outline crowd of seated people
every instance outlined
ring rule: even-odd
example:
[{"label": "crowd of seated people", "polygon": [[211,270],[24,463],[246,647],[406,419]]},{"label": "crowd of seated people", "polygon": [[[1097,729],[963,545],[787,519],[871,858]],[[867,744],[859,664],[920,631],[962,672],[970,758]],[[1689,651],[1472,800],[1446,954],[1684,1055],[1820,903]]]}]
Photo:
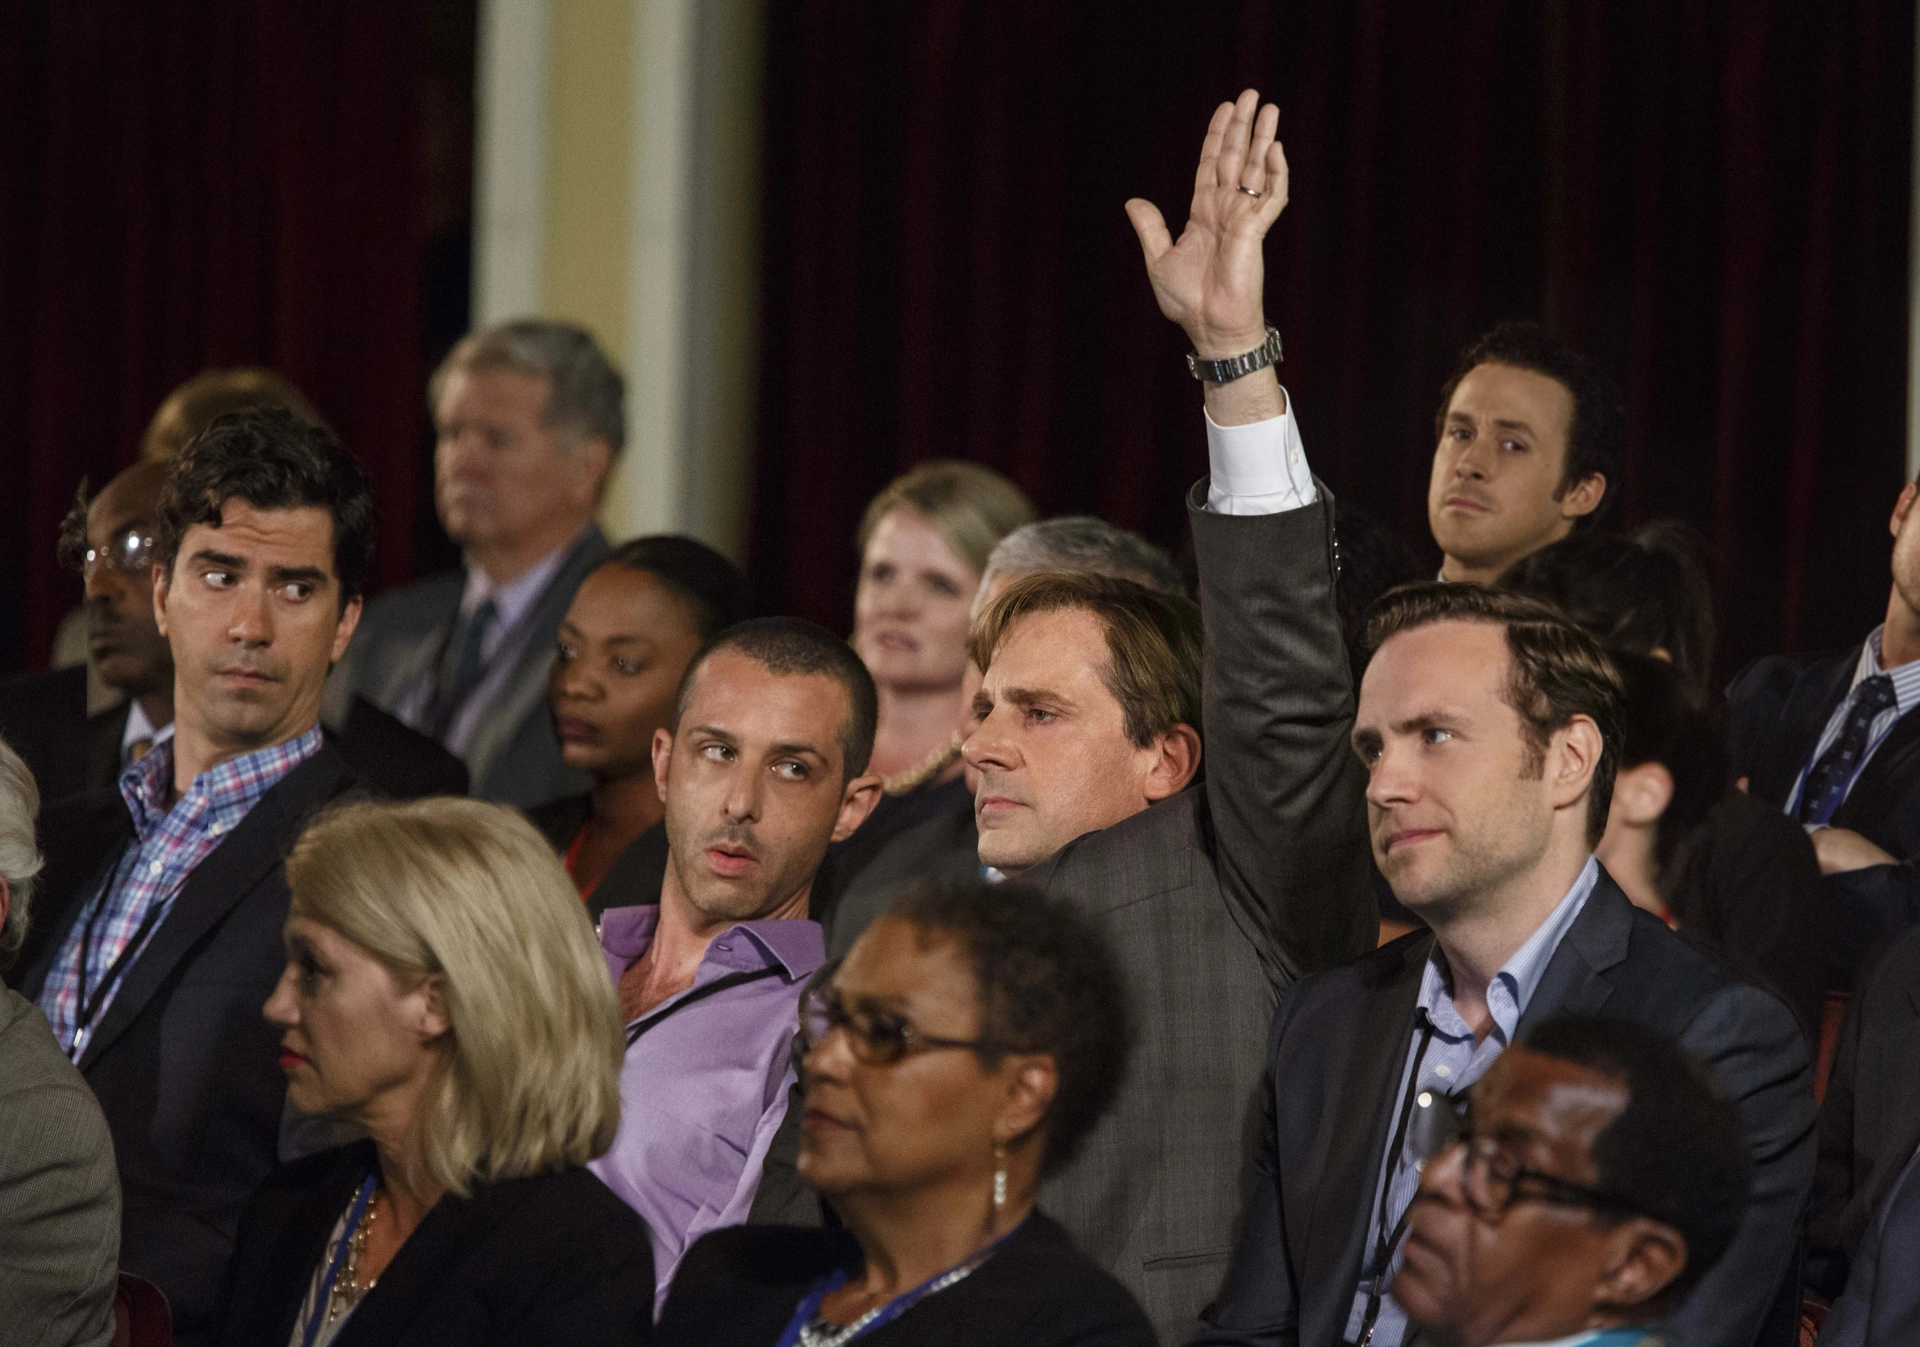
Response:
[{"label": "crowd of seated people", "polygon": [[1719,693],[1708,567],[1678,525],[1610,533],[1626,417],[1608,376],[1533,324],[1504,324],[1470,346],[1441,394],[1427,504],[1433,554],[1344,505],[1316,477],[1263,305],[1264,241],[1288,199],[1277,112],[1250,91],[1214,113],[1182,232],[1143,199],[1127,202],[1158,308],[1187,335],[1210,471],[1186,496],[1192,568],[1103,519],[1039,518],[1012,482],[975,464],[928,462],[886,486],[864,515],[850,636],[760,609],[736,566],[691,537],[605,538],[594,515],[624,437],[622,377],[580,328],[528,318],[473,332],[432,376],[437,507],[462,569],[368,600],[375,503],[366,472],[295,389],[251,371],[215,371],[168,399],[142,461],[76,502],[61,548],[82,580],[91,664],[0,686],[0,1339],[91,1346],[125,1339],[129,1296],[164,1296],[175,1343],[318,1347],[384,1343],[1217,1345],[1895,1347],[1920,1337],[1920,975],[1912,796],[1920,787],[1920,484],[1898,497],[1887,622],[1838,655],[1764,659]]}]

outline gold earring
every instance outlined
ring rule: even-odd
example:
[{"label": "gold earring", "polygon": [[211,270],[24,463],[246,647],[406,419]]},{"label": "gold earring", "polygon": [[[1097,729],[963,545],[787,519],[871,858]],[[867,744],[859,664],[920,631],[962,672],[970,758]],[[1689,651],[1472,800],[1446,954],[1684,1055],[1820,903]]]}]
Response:
[{"label": "gold earring", "polygon": [[1007,1186],[1007,1177],[1005,1164],[1006,1150],[1004,1143],[996,1141],[993,1148],[996,1165],[993,1183],[992,1204],[996,1214],[1003,1210],[1006,1204]]}]

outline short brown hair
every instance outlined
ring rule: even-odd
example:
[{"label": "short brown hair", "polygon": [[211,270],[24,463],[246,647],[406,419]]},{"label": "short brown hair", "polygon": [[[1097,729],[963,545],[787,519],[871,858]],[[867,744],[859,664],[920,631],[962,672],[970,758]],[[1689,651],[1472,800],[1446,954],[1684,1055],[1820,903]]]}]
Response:
[{"label": "short brown hair", "polygon": [[1597,642],[1556,608],[1528,596],[1473,584],[1426,581],[1392,589],[1372,606],[1365,630],[1369,656],[1397,633],[1448,620],[1503,626],[1511,662],[1506,697],[1520,718],[1530,751],[1527,772],[1530,777],[1543,772],[1550,736],[1581,714],[1593,720],[1602,738],[1602,754],[1594,770],[1588,798],[1587,839],[1591,846],[1604,834],[1622,745],[1621,712],[1624,696],[1618,671]]},{"label": "short brown hair", "polygon": [[1127,736],[1136,747],[1145,747],[1179,723],[1202,729],[1203,626],[1199,606],[1182,596],[1160,593],[1132,580],[1084,572],[1041,572],[1015,581],[978,617],[969,636],[969,653],[978,667],[985,669],[1015,623],[1026,616],[1062,610],[1084,611],[1097,618],[1105,630],[1109,656],[1101,678],[1122,708]]},{"label": "short brown hair", "polygon": [[862,555],[880,521],[894,509],[907,509],[935,528],[952,552],[978,575],[984,572],[990,554],[1002,538],[1035,519],[1033,507],[1017,486],[1000,474],[984,466],[960,461],[939,460],[924,463],[891,482],[869,503],[856,536],[856,548]]}]

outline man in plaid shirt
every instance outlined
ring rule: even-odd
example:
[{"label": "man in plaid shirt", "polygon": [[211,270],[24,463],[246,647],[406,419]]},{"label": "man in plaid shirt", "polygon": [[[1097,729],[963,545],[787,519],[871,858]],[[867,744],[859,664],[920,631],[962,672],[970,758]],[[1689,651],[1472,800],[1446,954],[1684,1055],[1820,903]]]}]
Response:
[{"label": "man in plaid shirt", "polygon": [[173,464],[162,501],[154,555],[154,606],[175,661],[175,736],[123,772],[117,789],[53,804],[44,814],[45,896],[23,956],[20,990],[46,1013],[57,1040],[96,1092],[108,1121],[123,1192],[121,1267],[157,1283],[171,1300],[177,1343],[209,1343],[218,1329],[226,1268],[240,1213],[255,1187],[282,1159],[285,1088],[275,1032],[259,1013],[285,962],[281,939],[289,900],[280,862],[310,815],[354,789],[356,779],[318,726],[322,684],[357,623],[373,534],[373,505],[364,472],[329,433],[276,410],[225,416],[194,441]]}]

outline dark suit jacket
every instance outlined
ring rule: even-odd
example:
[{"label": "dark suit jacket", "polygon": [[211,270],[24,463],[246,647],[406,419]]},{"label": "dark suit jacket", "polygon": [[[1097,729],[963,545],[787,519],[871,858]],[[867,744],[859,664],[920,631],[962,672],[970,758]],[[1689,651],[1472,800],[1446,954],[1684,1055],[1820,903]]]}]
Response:
[{"label": "dark suit jacket", "polygon": [[[566,1344],[570,1347],[625,1347],[650,1341],[654,1284],[650,1244],[642,1219],[583,1167],[561,1173],[476,1185],[469,1197],[444,1196],[427,1214],[341,1328],[334,1347]],[[296,1161],[268,1179],[246,1213],[220,1342],[234,1347],[283,1346],[292,1336],[303,1298],[336,1224],[377,1162],[372,1142],[363,1142]]]},{"label": "dark suit jacket", "polygon": [[942,811],[892,836],[844,890],[823,919],[829,959],[841,959],[863,930],[892,903],[903,885],[915,880],[946,882],[977,879],[981,873],[973,801],[959,779],[960,792],[953,793]]},{"label": "dark suit jacket", "polygon": [[1910,1158],[1898,1170],[1896,1181],[1884,1205],[1877,1210],[1862,1239],[1843,1295],[1835,1302],[1817,1341],[1817,1347],[1910,1347],[1920,1340],[1920,1280],[1913,1275],[1920,1262],[1920,1158]]},{"label": "dark suit jacket", "polygon": [[1867,1226],[1920,1142],[1920,929],[1901,937],[1886,953],[1851,1004],[1842,1029],[1819,1121],[1819,1156],[1810,1229],[1809,1285],[1829,1298],[1838,1297]]},{"label": "dark suit jacket", "polygon": [[1301,975],[1346,961],[1375,946],[1378,918],[1371,890],[1362,768],[1347,743],[1355,704],[1334,594],[1332,498],[1323,485],[1313,506],[1260,517],[1207,513],[1202,482],[1188,500],[1205,624],[1205,781],[1103,831],[1084,835],[1021,877],[1080,908],[1107,937],[1125,976],[1140,1037],[1121,1097],[1067,1168],[1044,1186],[1041,1200],[1082,1249],[1134,1293],[1164,1341],[1181,1341],[1195,1330],[1225,1271],[1257,1146],[1264,1035],[1280,993]]},{"label": "dark suit jacket", "polygon": [[[1856,831],[1897,858],[1900,864],[1870,867],[1825,878],[1830,933],[1826,941],[1835,958],[1831,985],[1850,989],[1887,942],[1920,919],[1920,890],[1913,863],[1920,855],[1920,713],[1903,717],[1872,756],[1831,821],[1833,826]],[[1821,655],[1770,656],[1751,664],[1728,688],[1729,737],[1736,774],[1750,777],[1749,792],[1756,798],[1782,808],[1834,709],[1846,695],[1861,651],[1855,646]]]},{"label": "dark suit jacket", "polygon": [[[646,830],[620,854],[585,903],[590,916],[596,923],[608,908],[658,903],[668,858],[668,845],[663,821]],[[592,814],[591,796],[578,794],[523,810],[562,858]]]},{"label": "dark suit jacket", "polygon": [[[580,583],[612,550],[598,526],[590,526],[570,550],[553,579],[527,615],[527,636],[508,679],[488,708],[463,752],[474,796],[524,808],[588,789],[589,778],[564,763],[549,715],[545,691],[558,628]],[[444,657],[455,626],[466,579],[464,572],[450,572],[384,595],[368,604],[348,651],[329,679],[324,717],[330,725],[342,726],[353,694],[363,695],[385,711],[393,711],[400,697]]]},{"label": "dark suit jacket", "polygon": [[19,675],[0,681],[0,736],[20,755],[34,775],[44,803],[112,785],[119,771],[120,745],[130,708],[126,702],[89,717],[86,709],[87,673],[84,664],[55,670]]},{"label": "dark suit jacket", "polygon": [[[1204,1344],[1331,1344],[1341,1342],[1359,1279],[1394,1099],[1406,1074],[1416,1001],[1434,937],[1424,930],[1404,937],[1343,968],[1302,980],[1286,997],[1272,1021],[1262,1143],[1245,1230]],[[1518,1026],[1521,1035],[1561,1010],[1633,1020],[1670,1034],[1712,1070],[1740,1108],[1758,1165],[1750,1213],[1733,1246],[1685,1305],[1670,1336],[1693,1347],[1749,1347],[1767,1320],[1794,1262],[1797,1233],[1812,1176],[1814,1114],[1808,1053],[1792,1012],[1774,995],[1749,985],[1628,901],[1605,874],[1549,961]],[[1791,1344],[1795,1316],[1780,1320]]]},{"label": "dark suit jacket", "polygon": [[[861,1347],[976,1347],[1152,1347],[1156,1340],[1143,1314],[1123,1287],[1078,1251],[1061,1227],[1036,1210],[991,1258],[960,1282],[919,1302],[890,1323],[860,1336]],[[847,1231],[763,1226],[720,1229],[700,1238],[682,1260],[656,1332],[660,1343],[689,1347],[773,1347],[813,1283],[838,1267],[852,1273],[863,1265],[859,1247]]]},{"label": "dark suit jacket", "polygon": [[[260,1014],[285,964],[282,935],[289,905],[282,860],[309,817],[355,789],[355,779],[337,751],[325,745],[275,785],[193,872],[123,982],[77,1065],[98,1097],[113,1137],[123,1193],[121,1267],[158,1284],[170,1300],[179,1344],[209,1342],[237,1223],[250,1194],[279,1161],[286,1084],[278,1063],[278,1033]],[[114,791],[73,797],[43,810],[40,834],[48,862],[21,962],[19,991],[36,999],[66,934],[134,836],[124,800]]]}]

